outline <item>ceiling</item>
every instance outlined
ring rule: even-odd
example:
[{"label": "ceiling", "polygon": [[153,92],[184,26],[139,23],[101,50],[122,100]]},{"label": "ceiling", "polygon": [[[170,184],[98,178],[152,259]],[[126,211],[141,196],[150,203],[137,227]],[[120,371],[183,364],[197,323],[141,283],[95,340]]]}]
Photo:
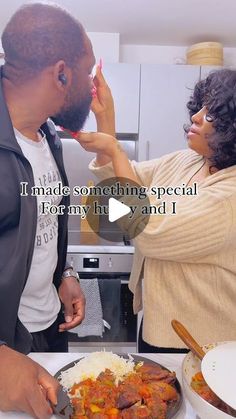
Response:
[{"label": "ceiling", "polygon": [[[115,32],[120,33],[120,40],[121,44],[164,45],[177,45],[187,46],[197,42],[208,41],[215,41],[222,42],[225,47],[236,47],[236,0],[56,0],[54,2],[65,7],[79,19],[87,31],[92,32]],[[10,0],[2,3],[0,18],[0,34],[12,14],[21,4],[30,2],[26,0]]]}]

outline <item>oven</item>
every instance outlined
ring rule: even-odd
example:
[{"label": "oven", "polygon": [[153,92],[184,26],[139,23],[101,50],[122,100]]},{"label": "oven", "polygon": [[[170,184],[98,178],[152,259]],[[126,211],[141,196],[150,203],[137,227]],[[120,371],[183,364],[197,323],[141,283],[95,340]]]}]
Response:
[{"label": "oven", "polygon": [[98,351],[103,349],[110,350],[114,352],[136,352],[137,324],[137,316],[133,314],[133,296],[128,287],[128,283],[131,270],[133,255],[133,246],[118,246],[69,246],[69,251],[67,256],[67,260],[79,274],[82,281],[97,278],[101,301],[103,315],[104,331],[101,336],[88,335],[84,337],[80,337],[75,333],[69,331],[69,351],[73,352],[77,351],[82,352]]},{"label": "oven", "polygon": [[[76,333],[69,333],[69,351],[75,351],[86,352],[100,350],[104,348],[119,352],[136,352],[137,317],[133,313],[133,297],[128,287],[128,283],[132,265],[134,248],[129,240],[121,231],[116,223],[109,222],[108,217],[100,217],[99,222],[99,234],[92,232],[88,226],[86,220],[82,220],[78,215],[69,215],[68,230],[68,251],[67,260],[79,274],[82,280],[97,278],[101,300],[105,327],[102,336],[94,336],[78,337]],[[88,185],[99,182],[87,167],[93,156],[81,148],[81,146],[65,132],[59,132],[62,141],[64,162],[71,192],[76,185]],[[137,155],[137,134],[121,134],[117,137],[122,142],[122,146],[131,160],[135,159]],[[83,197],[77,196],[70,195],[71,204],[77,205],[83,203]],[[110,233],[105,235],[110,237],[110,241],[103,239],[105,232]],[[117,291],[117,298],[115,302],[114,295]]]}]

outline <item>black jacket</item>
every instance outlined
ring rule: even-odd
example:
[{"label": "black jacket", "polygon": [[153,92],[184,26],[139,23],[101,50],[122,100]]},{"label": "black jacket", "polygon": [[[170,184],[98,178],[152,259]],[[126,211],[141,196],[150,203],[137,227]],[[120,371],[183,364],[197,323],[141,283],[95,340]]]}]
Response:
[{"label": "black jacket", "polygon": [[[13,128],[5,102],[2,89],[1,76],[0,81],[0,340],[4,341],[11,347],[21,352],[28,353],[31,347],[31,338],[30,334],[18,319],[18,311],[20,299],[29,273],[32,259],[36,231],[37,211],[36,197],[29,195],[20,197],[20,182],[28,182],[29,192],[34,184],[32,168],[28,160],[24,157],[15,137]],[[67,239],[67,209],[64,215],[58,216],[58,263],[54,275],[54,284],[58,288],[66,261]],[[45,132],[51,150],[57,164],[64,185],[68,185],[63,163],[61,142],[55,131],[53,124],[45,123],[41,128]],[[69,197],[63,197],[61,204],[69,206]]]}]

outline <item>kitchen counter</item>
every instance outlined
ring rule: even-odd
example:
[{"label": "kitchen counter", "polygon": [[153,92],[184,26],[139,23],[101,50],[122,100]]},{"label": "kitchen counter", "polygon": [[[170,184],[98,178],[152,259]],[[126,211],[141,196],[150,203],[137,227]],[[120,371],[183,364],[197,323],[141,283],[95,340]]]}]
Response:
[{"label": "kitchen counter", "polygon": [[[55,374],[60,368],[73,361],[83,356],[85,354],[77,353],[33,353],[28,355],[37,362],[44,366],[51,374]],[[181,384],[182,382],[182,376],[181,367],[182,361],[185,355],[183,354],[138,354],[140,355],[158,362],[169,369],[176,371],[177,377]],[[176,414],[175,419],[199,419],[186,399],[185,398],[178,413]],[[0,419],[29,419],[30,417],[26,414],[15,412],[10,412],[4,413],[0,412]],[[56,419],[56,416],[51,417]]]}]

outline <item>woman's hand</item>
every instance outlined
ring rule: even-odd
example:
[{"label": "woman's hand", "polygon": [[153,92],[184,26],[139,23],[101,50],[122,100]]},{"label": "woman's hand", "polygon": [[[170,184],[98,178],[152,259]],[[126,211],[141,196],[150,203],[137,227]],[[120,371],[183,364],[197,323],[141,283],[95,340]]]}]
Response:
[{"label": "woman's hand", "polygon": [[[92,152],[96,152],[98,157],[100,155],[102,155],[104,160],[106,158],[112,162],[114,173],[116,177],[124,177],[139,183],[136,174],[135,174],[126,154],[119,143],[115,138],[110,135],[98,132],[99,133],[87,133],[81,132],[77,140],[86,151]],[[97,157],[97,165],[100,165]]]},{"label": "woman's hand", "polygon": [[96,69],[96,74],[94,78],[94,84],[96,88],[96,93],[91,104],[91,109],[94,113],[96,118],[98,134],[90,133],[86,134],[82,132],[78,133],[78,137],[77,140],[86,151],[98,153],[97,154],[96,162],[99,167],[105,165],[111,161],[111,156],[116,148],[113,146],[119,144],[115,138],[115,120],[114,103],[111,91],[102,73],[101,69],[98,65]]},{"label": "woman's hand", "polygon": [[94,84],[96,88],[96,94],[93,99],[91,105],[91,109],[94,113],[96,118],[97,126],[97,131],[106,133],[115,136],[115,120],[114,103],[111,91],[103,75],[99,66],[98,65],[96,71],[96,75],[94,78]]},{"label": "woman's hand", "polygon": [[90,133],[80,132],[77,140],[84,149],[89,152],[93,152],[104,155],[110,158],[109,159],[113,159],[113,158],[116,153],[122,151],[122,149],[120,145],[117,140],[113,136],[103,133],[99,132],[95,133]]},{"label": "woman's hand", "polygon": [[93,82],[96,88],[96,93],[93,98],[91,105],[91,109],[94,113],[96,117],[100,115],[100,114],[109,113],[114,113],[114,103],[111,91],[105,79],[99,66],[97,66],[96,70],[96,74],[94,78]]}]

